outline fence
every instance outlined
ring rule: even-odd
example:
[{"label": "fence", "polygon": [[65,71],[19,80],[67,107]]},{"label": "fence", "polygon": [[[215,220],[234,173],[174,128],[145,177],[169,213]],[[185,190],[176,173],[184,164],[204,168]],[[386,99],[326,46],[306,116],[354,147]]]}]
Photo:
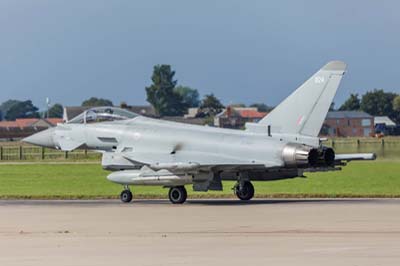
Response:
[{"label": "fence", "polygon": [[388,137],[379,139],[377,138],[359,138],[361,139],[353,138],[343,138],[331,139],[323,142],[324,145],[332,147],[335,151],[335,153],[376,153],[379,159],[400,159],[400,137]]},{"label": "fence", "polygon": [[[35,146],[24,145],[17,143],[7,142],[9,143],[0,143],[0,161],[9,161],[28,160],[32,161],[41,160],[100,160],[102,154],[91,151],[83,150],[77,150],[70,152],[65,152],[47,148],[43,148]],[[380,139],[374,138],[363,138],[359,139],[353,138],[346,138],[330,139],[323,142],[323,145],[333,147],[336,153],[367,153],[372,152],[377,154],[379,159],[400,159],[400,138],[393,137]]]},{"label": "fence", "polygon": [[41,160],[98,160],[101,158],[101,154],[92,151],[82,150],[77,150],[70,152],[60,151],[52,149],[40,147],[24,145],[14,145],[16,146],[8,145],[0,146],[0,161],[11,161],[26,160],[30,161]]}]

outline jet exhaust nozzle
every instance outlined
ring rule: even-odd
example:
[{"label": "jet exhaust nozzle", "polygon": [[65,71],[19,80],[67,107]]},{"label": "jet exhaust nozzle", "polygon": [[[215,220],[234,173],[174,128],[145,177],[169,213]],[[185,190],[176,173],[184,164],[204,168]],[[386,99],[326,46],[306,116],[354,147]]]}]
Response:
[{"label": "jet exhaust nozzle", "polygon": [[289,143],[283,148],[282,153],[282,157],[284,161],[286,166],[291,167],[297,167],[316,166],[318,162],[319,158],[319,155],[318,150],[310,146],[299,144],[293,143]]},{"label": "jet exhaust nozzle", "polygon": [[333,149],[328,147],[323,147],[318,149],[310,146],[300,144],[292,143],[288,143],[283,149],[282,153],[282,157],[287,167],[297,167],[301,168],[312,167],[330,167],[335,165],[335,153]]},{"label": "jet exhaust nozzle", "polygon": [[328,147],[322,147],[322,149],[320,153],[320,163],[324,164],[327,166],[334,166],[335,162],[335,153],[333,149]]}]

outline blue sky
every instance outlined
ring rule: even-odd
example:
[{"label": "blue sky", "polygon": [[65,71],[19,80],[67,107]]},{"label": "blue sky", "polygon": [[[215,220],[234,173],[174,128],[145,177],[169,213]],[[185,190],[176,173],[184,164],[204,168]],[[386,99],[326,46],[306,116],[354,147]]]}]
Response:
[{"label": "blue sky", "polygon": [[306,79],[328,61],[338,59],[348,63],[348,69],[335,100],[339,104],[352,92],[362,93],[375,87],[400,93],[399,75],[400,47],[400,1],[341,1],[290,1],[286,0],[274,1],[255,0],[247,1],[225,0],[214,1],[162,0],[129,1],[87,0],[78,1],[38,0],[0,0],[0,102],[10,99],[32,99],[37,106],[43,109],[45,105],[45,96],[67,105],[77,105],[90,96],[109,98],[116,104],[125,101],[131,104],[144,104],[146,100],[144,88],[149,85],[153,64],[171,64],[175,70],[179,84],[190,86],[199,90],[201,95],[212,92],[226,104],[264,102],[270,105],[276,105]]}]

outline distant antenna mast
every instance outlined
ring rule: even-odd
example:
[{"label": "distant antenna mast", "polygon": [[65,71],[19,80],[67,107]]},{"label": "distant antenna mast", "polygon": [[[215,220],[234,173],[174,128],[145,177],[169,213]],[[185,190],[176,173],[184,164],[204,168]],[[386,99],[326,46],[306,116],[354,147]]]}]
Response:
[{"label": "distant antenna mast", "polygon": [[46,118],[49,118],[49,114],[50,104],[50,98],[48,97],[46,97],[46,99],[47,113]]}]

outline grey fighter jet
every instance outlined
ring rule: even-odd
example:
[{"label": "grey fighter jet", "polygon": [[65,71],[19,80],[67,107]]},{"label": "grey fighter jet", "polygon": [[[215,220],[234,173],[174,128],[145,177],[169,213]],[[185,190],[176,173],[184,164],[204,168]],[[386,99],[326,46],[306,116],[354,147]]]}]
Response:
[{"label": "grey fighter jet", "polygon": [[130,202],[133,196],[128,186],[137,185],[154,185],[169,188],[169,200],[176,205],[185,202],[187,195],[185,185],[193,185],[194,191],[223,190],[222,180],[237,180],[234,191],[240,200],[250,200],[254,195],[254,188],[251,181],[266,181],[299,177],[305,172],[328,171],[338,170],[350,160],[375,160],[375,154],[336,154],[332,148],[322,146],[319,132],[346,68],[346,64],[339,61],[331,61],[324,66],[289,96],[264,118],[257,123],[246,123],[246,130],[237,130],[184,124],[148,118],[115,107],[104,107],[89,109],[72,120],[24,139],[27,143],[69,151],[81,148],[91,149],[102,153],[102,167],[113,172],[106,177],[111,181],[125,186],[119,198],[124,202]]}]

